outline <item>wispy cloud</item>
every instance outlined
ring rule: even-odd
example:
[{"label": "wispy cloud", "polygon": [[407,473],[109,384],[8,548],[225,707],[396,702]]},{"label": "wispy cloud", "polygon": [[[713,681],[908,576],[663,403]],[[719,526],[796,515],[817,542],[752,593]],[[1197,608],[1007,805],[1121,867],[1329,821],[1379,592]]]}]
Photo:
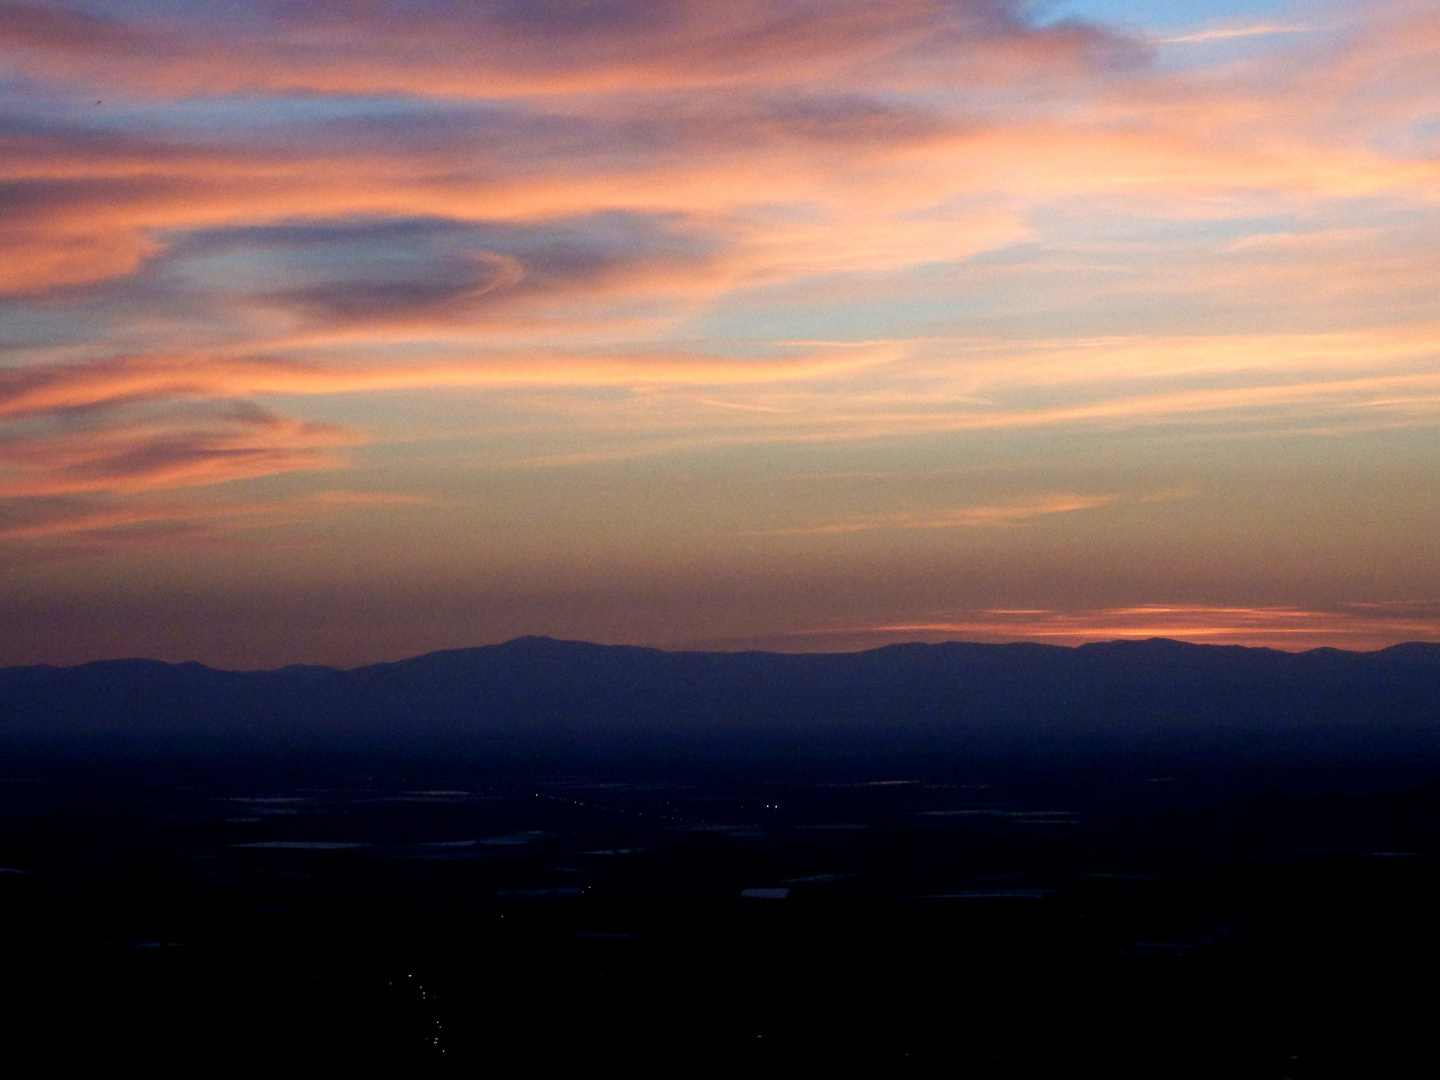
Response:
[{"label": "wispy cloud", "polygon": [[1156,38],[1158,44],[1198,44],[1231,39],[1305,33],[1313,32],[1313,28],[1302,25],[1267,23],[1218,26],[1178,35]]},{"label": "wispy cloud", "polygon": [[1379,604],[1347,603],[1325,608],[1301,608],[1282,605],[1216,606],[1197,604],[1149,604],[1093,609],[978,609],[953,618],[862,626],[838,626],[795,633],[795,640],[846,640],[854,646],[888,640],[1037,640],[1070,645],[1087,642],[1162,637],[1193,642],[1261,646],[1295,650],[1325,646],[1371,649],[1406,640],[1440,640],[1440,605],[1430,601],[1405,600]]},{"label": "wispy cloud", "polygon": [[[1070,473],[1059,439],[1375,431],[1440,424],[1440,357],[1432,287],[1440,271],[1434,105],[1440,92],[1440,15],[1432,3],[1386,0],[1277,21],[1208,25],[1157,39],[1074,22],[1041,25],[1020,0],[618,0],[599,4],[398,2],[119,4],[97,0],[0,0],[0,243],[0,529],[12,546],[124,532],[212,539],[282,512],[215,511],[233,490],[346,487],[345,470],[424,443],[431,475],[519,466],[581,467],[671,455],[722,473],[749,446],[766,466],[813,454],[810,469],[843,473],[903,444],[921,468],[945,461],[1049,460],[1047,477],[965,499],[930,489],[855,505],[835,501],[691,519],[692,533],[731,536],[747,522],[780,523],[791,536],[1007,528],[1138,500],[1134,448]],[[231,502],[321,518],[339,503],[271,493]],[[1115,610],[1057,625],[1165,627],[1172,614]],[[602,517],[608,493],[543,491],[555,519],[578,505]],[[1212,613],[1173,618],[1215,631],[1254,623]],[[1266,49],[1171,49],[1252,38]],[[628,559],[624,540],[594,557]]]},{"label": "wispy cloud", "polygon": [[909,511],[894,514],[852,518],[813,525],[770,530],[763,535],[831,535],[873,531],[892,531],[1010,527],[1037,517],[1086,510],[1109,505],[1117,501],[1117,496],[1098,495],[1054,494],[1005,504],[967,506],[944,510]]},{"label": "wispy cloud", "polygon": [[28,367],[0,373],[0,419],[156,399],[208,399],[270,394],[311,395],[370,392],[419,387],[716,385],[770,383],[822,378],[852,372],[893,357],[894,349],[874,348],[777,358],[733,359],[702,355],[563,356],[552,353],[482,357],[439,364],[327,366],[277,358],[156,356],[124,357],[84,363]]},{"label": "wispy cloud", "polygon": [[878,7],[863,0],[842,0],[819,7],[794,0],[713,4],[689,0],[622,0],[602,5],[458,5],[440,2],[351,4],[324,2],[259,4],[256,19],[236,19],[203,3],[163,20],[98,14],[41,3],[6,3],[0,10],[0,41],[16,51],[25,69],[39,75],[114,82],[155,94],[249,91],[501,96],[760,83],[783,85],[828,80],[891,79],[916,66],[1002,78],[1008,66],[1064,63],[1111,45],[1105,34],[1085,27],[1033,28],[1019,18],[1019,4],[986,0],[902,0]]},{"label": "wispy cloud", "polygon": [[[143,356],[15,368],[0,374],[0,512],[10,499],[27,508],[69,506],[74,512],[0,527],[0,540],[166,525],[175,530],[188,521],[193,535],[213,534],[214,509],[200,504],[188,518],[181,503],[141,503],[131,511],[104,501],[151,492],[201,488],[295,472],[331,471],[344,467],[346,451],[368,440],[355,427],[300,421],[254,403],[254,397],[376,393],[404,389],[487,388],[496,389],[618,387],[640,391],[659,387],[742,386],[830,377],[885,361],[894,350],[875,348],[753,359],[732,359],[699,355],[608,356],[500,356],[426,365],[328,366],[274,358]],[[311,498],[288,501],[290,513],[357,502],[363,497],[323,491]],[[63,496],[90,496],[100,504],[35,501]],[[394,504],[400,496],[364,496],[369,505]]]},{"label": "wispy cloud", "polygon": [[265,546],[268,529],[304,523],[310,524],[340,515],[430,506],[437,500],[403,493],[335,491],[268,501],[214,500],[198,503],[149,494],[117,498],[114,493],[94,492],[15,496],[0,500],[0,569],[68,559],[118,555],[139,551],[186,550],[200,548],[232,550]]},{"label": "wispy cloud", "polygon": [[226,407],[153,417],[109,415],[100,421],[7,433],[0,440],[0,496],[25,496],[92,491],[129,492],[201,486],[285,472],[334,468],[342,463],[335,451],[361,441],[359,434],[339,426],[298,421],[247,404],[233,402]]}]

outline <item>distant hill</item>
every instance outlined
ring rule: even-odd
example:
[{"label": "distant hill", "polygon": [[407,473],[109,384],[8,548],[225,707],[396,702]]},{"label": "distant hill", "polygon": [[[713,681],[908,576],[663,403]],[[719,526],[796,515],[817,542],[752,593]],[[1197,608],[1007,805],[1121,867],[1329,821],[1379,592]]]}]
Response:
[{"label": "distant hill", "polygon": [[530,750],[873,745],[932,745],[959,740],[1153,740],[1334,735],[1440,742],[1440,645],[1412,643],[1364,654],[1325,648],[1299,653],[1154,639],[1062,647],[1034,644],[902,644],[857,653],[809,654],[675,652],[528,637],[499,645],[441,652],[352,670],[297,666],[266,672],[224,672],[195,663],[171,664],[139,660],[106,661],[65,668],[38,666],[0,669],[0,738],[13,745],[128,744],[159,749],[201,741],[220,746],[449,746]]}]

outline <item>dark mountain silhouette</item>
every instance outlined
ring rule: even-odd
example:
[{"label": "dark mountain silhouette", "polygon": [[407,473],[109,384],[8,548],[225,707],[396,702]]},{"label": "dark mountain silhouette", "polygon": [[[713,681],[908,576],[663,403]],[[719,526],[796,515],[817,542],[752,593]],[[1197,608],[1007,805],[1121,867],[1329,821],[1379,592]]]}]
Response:
[{"label": "dark mountain silhouette", "polygon": [[1440,741],[1440,644],[1410,643],[1367,654],[1325,648],[1294,654],[1259,648],[1195,645],[1168,640],[1120,641],[1069,648],[1034,644],[901,644],[858,653],[810,654],[676,652],[529,637],[494,646],[442,652],[349,670],[299,665],[266,672],[225,672],[197,664],[130,660],[0,669],[0,739],[33,744],[104,740],[163,746],[176,740],[207,739],[240,745],[462,743],[530,748],[639,748],[664,745],[734,746],[917,743],[984,737],[1029,740],[1283,737],[1293,733]]},{"label": "dark mountain silhouette", "polygon": [[1440,645],[1297,654],[1156,640],[1083,646],[916,644],[834,655],[675,652],[530,638],[345,671],[314,666],[241,673],[139,660],[0,670],[0,946],[10,982],[27,989],[11,1012],[10,1044],[77,1060],[235,1061],[428,1073],[437,1061],[503,1073],[582,1071],[617,1062],[633,1077],[777,1075],[1164,1078],[1398,1076],[1428,1052],[1428,999],[1410,988],[1440,957]]}]

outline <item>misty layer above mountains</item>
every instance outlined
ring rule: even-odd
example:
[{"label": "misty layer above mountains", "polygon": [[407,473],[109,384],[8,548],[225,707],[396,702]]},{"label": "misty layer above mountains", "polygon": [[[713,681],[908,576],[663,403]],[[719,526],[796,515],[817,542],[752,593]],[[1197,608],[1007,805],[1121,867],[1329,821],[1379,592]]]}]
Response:
[{"label": "misty layer above mountains", "polygon": [[66,669],[43,666],[0,669],[0,739],[14,746],[120,745],[156,749],[199,743],[245,749],[291,746],[506,749],[514,751],[730,749],[740,752],[792,749],[925,747],[978,740],[1061,745],[1072,738],[1129,743],[1307,736],[1312,745],[1328,736],[1352,744],[1375,740],[1440,746],[1440,645],[1414,643],[1365,654],[1323,649],[1296,654],[1253,648],[1192,645],[1163,639],[1061,647],[1032,644],[904,644],[859,653],[809,654],[671,652],[530,637],[500,645],[443,652],[351,670],[298,666],[267,672],[226,672],[191,663],[104,661]]}]

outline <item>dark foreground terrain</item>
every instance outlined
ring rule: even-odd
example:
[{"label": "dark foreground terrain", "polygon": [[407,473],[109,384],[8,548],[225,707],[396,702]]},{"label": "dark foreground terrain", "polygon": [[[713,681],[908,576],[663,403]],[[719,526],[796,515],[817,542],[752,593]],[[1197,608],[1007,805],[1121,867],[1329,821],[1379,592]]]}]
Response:
[{"label": "dark foreground terrain", "polygon": [[1419,697],[1401,733],[1374,720],[1336,727],[1334,707],[1308,729],[1293,708],[1281,726],[1144,729],[1137,711],[1118,734],[1020,724],[1011,738],[704,740],[682,746],[547,740],[507,750],[395,741],[387,748],[213,742],[207,746],[12,739],[0,770],[0,968],[10,1003],[1,1022],[10,1059],[209,1072],[220,1068],[402,1070],[504,1076],[621,1072],[633,1076],[1316,1078],[1427,1075],[1435,1070],[1432,975],[1440,958],[1440,742],[1423,711],[1426,675],[1410,673]]},{"label": "dark foreground terrain", "polygon": [[1440,786],[1379,784],[1383,778],[1165,762],[1165,776],[1111,762],[926,761],[871,770],[856,762],[548,768],[431,762],[288,762],[154,762],[62,770],[37,763],[0,784],[0,923],[10,1052],[39,1051],[55,1063],[130,1060],[197,1068],[220,1062],[426,1066],[497,1075],[551,1075],[602,1064],[637,1075],[1050,1076],[1092,1067],[1114,1077],[1391,1077],[1430,1046],[1440,884]]}]

